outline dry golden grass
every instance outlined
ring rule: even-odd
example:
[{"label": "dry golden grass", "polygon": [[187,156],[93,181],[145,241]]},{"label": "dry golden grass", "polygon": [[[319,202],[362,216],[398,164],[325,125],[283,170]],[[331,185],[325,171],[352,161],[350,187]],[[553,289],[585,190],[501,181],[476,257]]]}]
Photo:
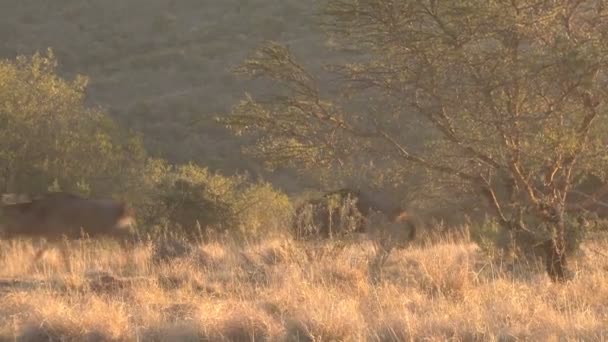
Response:
[{"label": "dry golden grass", "polygon": [[[591,251],[574,259],[573,267],[577,274],[573,281],[564,285],[552,284],[545,275],[521,266],[510,272],[499,261],[487,259],[472,242],[446,242],[394,251],[380,270],[373,270],[374,248],[367,242],[343,246],[331,244],[315,245],[274,240],[248,246],[214,243],[192,247],[165,259],[158,258],[152,245],[141,245],[125,253],[117,247],[93,242],[75,243],[71,251],[69,271],[57,251],[52,251],[36,264],[31,263],[35,250],[30,242],[0,242],[0,340],[125,341],[405,341],[513,341],[517,340],[548,341],[578,340],[599,341],[608,340],[608,259]],[[585,247],[600,251],[606,244],[595,241]]]}]

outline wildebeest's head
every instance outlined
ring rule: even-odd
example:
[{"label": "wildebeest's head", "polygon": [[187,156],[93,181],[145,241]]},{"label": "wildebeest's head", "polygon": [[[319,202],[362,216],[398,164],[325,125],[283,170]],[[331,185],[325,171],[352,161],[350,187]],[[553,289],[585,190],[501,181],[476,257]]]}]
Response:
[{"label": "wildebeest's head", "polygon": [[416,237],[417,230],[421,228],[421,221],[419,217],[415,216],[410,212],[405,210],[402,210],[392,216],[391,221],[399,226],[406,231],[407,236],[406,240],[413,241]]}]

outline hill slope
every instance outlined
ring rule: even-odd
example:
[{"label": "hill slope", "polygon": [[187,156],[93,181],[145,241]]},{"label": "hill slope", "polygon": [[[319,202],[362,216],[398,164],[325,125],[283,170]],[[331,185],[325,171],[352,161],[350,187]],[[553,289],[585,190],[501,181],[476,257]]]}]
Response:
[{"label": "hill slope", "polygon": [[216,113],[228,110],[252,84],[235,78],[228,70],[241,61],[255,46],[267,39],[288,43],[297,55],[314,69],[336,55],[323,49],[323,36],[316,28],[314,16],[316,6],[314,1],[272,0],[173,1],[163,0],[97,1],[60,0],[49,2],[24,0],[0,5],[0,58],[8,58],[53,48],[59,60],[61,70],[67,77],[78,73],[90,75],[89,102],[107,108],[119,122],[143,133],[149,150],[174,162],[196,161],[204,165],[227,172],[255,167],[256,162],[244,161],[240,153],[241,142],[211,120]]}]

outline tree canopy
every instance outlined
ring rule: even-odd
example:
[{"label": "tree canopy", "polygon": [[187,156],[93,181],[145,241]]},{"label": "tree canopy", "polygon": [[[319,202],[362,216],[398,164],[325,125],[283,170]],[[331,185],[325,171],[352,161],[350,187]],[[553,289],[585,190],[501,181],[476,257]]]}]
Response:
[{"label": "tree canopy", "polygon": [[38,53],[30,57],[20,56],[15,60],[0,60],[0,175],[3,191],[40,193],[50,189],[102,194],[125,193],[138,174],[145,161],[145,153],[140,141],[136,136],[122,130],[102,111],[85,105],[86,77],[78,76],[72,81],[67,81],[56,74],[57,61],[50,49],[45,57]]},{"label": "tree canopy", "polygon": [[608,158],[607,82],[608,20],[604,1],[590,0],[556,1],[520,1],[348,0],[328,0],[323,12],[323,26],[336,46],[360,50],[365,57],[327,68],[341,83],[344,95],[334,99],[320,91],[314,77],[281,45],[272,42],[260,48],[236,70],[243,75],[272,78],[284,86],[285,92],[271,99],[247,97],[234,108],[226,123],[238,132],[249,131],[259,136],[253,152],[269,161],[281,163],[288,160],[296,165],[334,167],[345,157],[381,161],[386,165],[414,166],[431,174],[429,181],[475,195],[480,204],[488,205],[502,226],[510,230],[532,232],[536,239],[551,241],[547,267],[551,274],[561,278],[565,234],[569,229],[565,222],[568,194],[591,173],[605,180]]}]

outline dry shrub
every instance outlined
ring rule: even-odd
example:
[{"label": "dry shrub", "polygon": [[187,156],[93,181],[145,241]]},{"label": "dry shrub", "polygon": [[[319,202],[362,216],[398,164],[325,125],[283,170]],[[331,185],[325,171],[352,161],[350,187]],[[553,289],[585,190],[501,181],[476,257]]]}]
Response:
[{"label": "dry shrub", "polygon": [[284,292],[278,295],[280,299],[280,304],[283,308],[282,320],[286,330],[285,332],[287,340],[295,340],[299,336],[300,340],[327,341],[359,340],[363,339],[366,324],[362,313],[359,309],[359,302],[348,292],[330,287],[311,286],[304,285],[292,292]]},{"label": "dry shrub", "polygon": [[419,233],[415,242],[415,244],[424,248],[443,244],[467,244],[471,242],[471,227],[470,223],[449,225],[441,221],[431,219],[424,223],[423,229],[418,229]]},{"label": "dry shrub", "polygon": [[432,296],[445,296],[457,298],[462,298],[474,285],[473,261],[474,259],[472,246],[468,245],[464,246],[460,245],[443,244],[439,244],[424,250],[418,249],[407,253],[411,258],[415,259],[419,273],[418,288]]},{"label": "dry shrub", "polygon": [[182,276],[178,276],[166,275],[163,274],[158,276],[158,283],[159,287],[166,291],[176,290],[180,288],[184,287],[189,283],[189,279]]},{"label": "dry shrub", "polygon": [[[298,336],[301,341],[308,340],[357,340],[362,338],[365,325],[363,317],[359,309],[359,303],[357,299],[357,292],[345,287],[338,287],[334,285],[341,282],[334,279],[330,281],[328,274],[320,269],[318,264],[306,264],[301,267],[290,265],[281,266],[274,273],[269,287],[263,291],[266,295],[258,307],[272,317],[281,322],[285,330],[285,338],[289,341],[296,341]],[[363,283],[365,278],[360,276],[355,279],[363,278]],[[351,279],[344,282],[350,283]]]},{"label": "dry shrub", "polygon": [[331,263],[323,263],[317,267],[320,269],[317,281],[320,285],[332,287],[347,292],[345,293],[362,294],[368,291],[367,273],[362,269],[355,268],[341,263],[329,264]]},{"label": "dry shrub", "polygon": [[147,341],[170,342],[175,341],[194,342],[203,341],[208,339],[202,328],[195,323],[189,322],[181,322],[177,323],[164,323],[144,329],[137,333],[138,340]]},{"label": "dry shrub", "polygon": [[361,327],[351,320],[340,320],[346,317],[328,317],[326,322],[304,315],[289,319],[285,322],[286,330],[286,338],[291,341],[333,341],[356,340],[361,337],[362,331]]},{"label": "dry shrub", "polygon": [[106,340],[118,339],[119,336],[124,336],[128,330],[128,317],[123,306],[118,302],[107,302],[92,294],[87,298],[74,305],[69,305],[60,298],[52,295],[39,294],[29,299],[38,304],[27,314],[16,321],[21,338],[28,340],[97,340],[101,335]]},{"label": "dry shrub", "polygon": [[221,244],[216,242],[212,242],[201,246],[198,248],[194,255],[199,266],[204,268],[210,271],[218,270],[224,267],[229,264],[234,262],[234,257],[227,251],[231,249],[230,246]]},{"label": "dry shrub", "polygon": [[190,290],[203,288],[206,281],[205,277],[199,270],[198,266],[194,260],[190,259],[184,259],[162,267],[156,277],[159,287],[166,291],[170,291],[186,289]]},{"label": "dry shrub", "polygon": [[30,267],[33,266],[32,260],[36,252],[34,244],[30,241],[18,239],[14,239],[9,241],[4,240],[0,241],[0,257],[3,260],[20,260],[23,262],[8,262],[4,263],[2,273],[3,271],[3,276],[11,278],[21,274],[27,273],[31,271]]},{"label": "dry shrub", "polygon": [[277,328],[272,319],[262,312],[256,312],[253,310],[243,310],[234,312],[225,316],[218,325],[218,330],[215,335],[210,338],[213,340],[242,341],[271,341],[276,332]]},{"label": "dry shrub", "polygon": [[[107,273],[99,273],[95,274],[87,274],[87,282],[90,290],[97,293],[104,293],[115,294],[122,291],[131,289],[134,283],[138,281],[138,279],[117,277],[117,276]],[[147,279],[141,279],[139,280],[147,281]]]},{"label": "dry shrub", "polygon": [[248,253],[244,252],[240,254],[243,261],[240,264],[241,273],[244,277],[240,278],[245,282],[254,286],[255,287],[264,286],[268,286],[270,279],[270,275],[271,271],[269,267],[257,258],[250,252]]},{"label": "dry shrub", "polygon": [[298,255],[293,244],[289,243],[289,241],[282,242],[280,241],[274,240],[269,242],[262,245],[256,252],[261,258],[264,263],[269,266],[273,266],[290,261],[290,260],[294,255]]},{"label": "dry shrub", "polygon": [[310,327],[311,322],[304,322],[301,320],[295,319],[297,320],[290,320],[286,322],[286,336],[288,340],[299,341],[308,341],[312,342],[320,339],[327,336],[318,336],[315,330],[319,330]]},{"label": "dry shrub", "polygon": [[197,305],[190,303],[174,303],[162,309],[162,313],[165,320],[170,322],[189,321],[194,320],[196,316],[200,315],[199,308]]},{"label": "dry shrub", "polygon": [[22,332],[16,339],[19,341],[29,342],[50,341],[80,341],[93,342],[110,341],[113,339],[104,333],[99,331],[90,331],[80,334],[75,335],[73,331],[69,327],[53,326],[51,327],[45,324],[28,324],[22,328]]},{"label": "dry shrub", "polygon": [[184,258],[190,255],[192,251],[192,245],[182,240],[172,239],[163,239],[155,244],[153,249],[152,262],[156,264],[165,262],[169,262],[175,259]]},{"label": "dry shrub", "polygon": [[373,336],[369,336],[369,340],[383,342],[393,342],[408,341],[412,339],[410,332],[411,328],[407,322],[402,319],[392,319],[385,322],[371,334]]}]

